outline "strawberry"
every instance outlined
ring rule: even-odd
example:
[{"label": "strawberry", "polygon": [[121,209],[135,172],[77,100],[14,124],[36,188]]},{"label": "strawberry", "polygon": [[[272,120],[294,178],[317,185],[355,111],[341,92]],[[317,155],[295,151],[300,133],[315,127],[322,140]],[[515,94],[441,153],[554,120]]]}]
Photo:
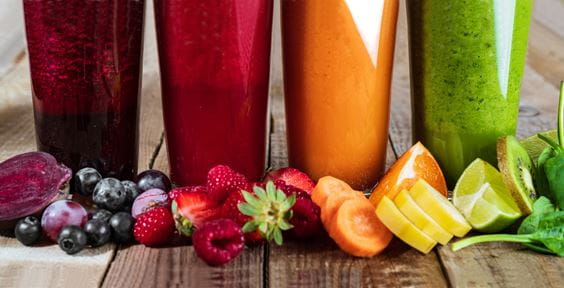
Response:
[{"label": "strawberry", "polygon": [[285,181],[281,180],[276,180],[274,183],[277,189],[279,189],[283,191],[287,196],[291,196],[292,194],[296,194],[296,198],[310,198],[309,194],[303,190],[293,186],[289,185],[287,185]]},{"label": "strawberry", "polygon": [[228,219],[218,219],[204,224],[204,225],[194,232],[193,239],[193,246],[197,255],[208,264],[212,266],[219,266],[227,263],[239,255],[244,249],[244,236],[239,225],[232,220]]},{"label": "strawberry", "polygon": [[293,186],[304,191],[310,195],[314,189],[315,185],[314,181],[306,174],[294,168],[288,167],[284,168],[269,172],[266,177],[266,180],[270,180],[274,182],[278,180],[282,180],[288,185]]},{"label": "strawberry", "polygon": [[[182,192],[177,195],[175,200],[173,201],[172,208],[177,229],[186,236],[190,237],[196,228],[198,228],[203,224],[213,219],[217,218],[220,211],[215,202],[210,199],[209,194],[202,192]],[[197,191],[202,189],[196,188],[198,189],[186,189],[186,191]]]},{"label": "strawberry", "polygon": [[287,234],[296,239],[306,239],[316,235],[321,231],[320,212],[320,208],[309,198],[297,198],[296,202],[292,208],[292,217],[288,222],[295,227],[287,232]]},{"label": "strawberry", "polygon": [[[231,219],[237,223],[241,227],[246,223],[251,220],[251,217],[243,214],[238,210],[238,205],[245,202],[241,190],[237,190],[232,192],[225,201],[221,207],[221,214],[220,214],[222,218]],[[255,246],[260,244],[265,241],[258,231],[247,233],[244,234],[246,244],[250,246]],[[250,189],[244,189],[247,191],[253,191]]]},{"label": "strawberry", "polygon": [[169,243],[174,236],[175,226],[172,214],[169,208],[161,207],[152,209],[145,213],[140,215],[134,225],[133,233],[135,238],[139,243],[152,247],[161,246]]},{"label": "strawberry", "polygon": [[207,177],[207,189],[211,199],[217,203],[220,204],[224,202],[231,192],[242,189],[245,189],[247,185],[247,179],[243,175],[238,173],[229,167],[224,165],[218,165],[209,170]]},{"label": "strawberry", "polygon": [[178,194],[185,193],[194,192],[198,192],[207,193],[207,188],[204,186],[188,186],[186,187],[181,187],[172,189],[168,194],[168,195],[171,200],[175,200],[178,195]]}]

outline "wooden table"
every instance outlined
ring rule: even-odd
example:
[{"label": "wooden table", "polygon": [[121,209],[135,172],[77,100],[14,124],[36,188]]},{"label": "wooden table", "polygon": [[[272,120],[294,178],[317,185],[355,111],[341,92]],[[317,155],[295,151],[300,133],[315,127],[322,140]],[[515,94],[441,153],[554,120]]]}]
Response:
[{"label": "wooden table", "polygon": [[[108,245],[99,249],[89,249],[75,256],[67,256],[54,245],[32,248],[23,247],[13,238],[0,236],[0,287],[77,287],[166,287],[170,286],[197,287],[219,286],[238,287],[297,287],[419,286],[436,287],[450,286],[463,287],[564,287],[564,260],[556,257],[534,254],[517,245],[505,244],[480,244],[453,254],[447,246],[438,248],[424,256],[396,239],[384,253],[371,259],[358,259],[342,253],[330,239],[321,239],[307,243],[288,243],[281,247],[267,245],[245,250],[243,254],[231,263],[222,267],[210,268],[195,256],[192,247],[188,246],[154,249],[139,245],[123,246]],[[524,77],[518,135],[524,136],[555,127],[557,95],[557,85],[564,76],[564,3],[560,0],[537,0],[530,35],[528,59]],[[0,51],[13,51],[15,46],[19,53],[0,54],[0,161],[21,152],[34,150],[35,146],[28,64],[20,37],[6,40],[0,37]],[[160,98],[160,86],[151,3],[148,4],[142,97],[139,170],[151,168],[167,171],[166,146],[163,142],[163,129]],[[405,11],[403,2],[398,26],[388,158],[389,165],[411,145],[409,92],[410,92]],[[276,19],[274,36],[271,95],[271,126],[269,157],[270,166],[279,167],[287,165],[281,67],[279,25]],[[5,21],[3,25],[11,28],[14,23]],[[7,59],[7,55],[17,55]]]}]

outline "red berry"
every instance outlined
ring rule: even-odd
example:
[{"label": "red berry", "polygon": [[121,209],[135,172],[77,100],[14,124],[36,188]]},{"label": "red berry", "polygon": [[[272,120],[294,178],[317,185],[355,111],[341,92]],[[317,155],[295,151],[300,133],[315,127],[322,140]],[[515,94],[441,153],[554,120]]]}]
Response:
[{"label": "red berry", "polygon": [[[241,227],[246,223],[251,220],[251,217],[241,213],[238,208],[238,204],[246,202],[245,201],[241,192],[242,191],[235,191],[230,194],[221,207],[221,218],[231,219],[235,222]],[[245,238],[247,245],[254,246],[262,243],[264,240],[258,231],[249,233],[245,233]],[[252,193],[252,189],[244,189],[250,193]]]},{"label": "red berry", "polygon": [[134,226],[134,236],[137,241],[142,244],[153,247],[168,244],[174,236],[175,229],[175,225],[172,214],[169,208],[161,207],[152,209],[145,213],[139,216]]},{"label": "red berry", "polygon": [[213,168],[208,172],[207,179],[207,189],[211,199],[218,203],[223,203],[230,193],[234,191],[246,188],[247,184],[247,179],[243,175],[238,173],[227,166],[223,165],[218,165]]},{"label": "red berry", "polygon": [[182,192],[184,193],[179,193],[173,203],[173,208],[174,218],[177,224],[177,227],[181,233],[187,236],[191,236],[193,232],[194,228],[198,228],[203,224],[209,221],[217,218],[220,211],[215,202],[210,199],[209,194],[202,192]]},{"label": "red berry", "polygon": [[193,233],[193,246],[197,255],[208,264],[212,266],[219,266],[227,263],[239,255],[243,251],[245,243],[243,233],[239,225],[230,219],[218,219],[204,224],[197,230]]},{"label": "red berry", "polygon": [[315,186],[314,181],[306,174],[294,168],[288,167],[284,168],[269,172],[267,176],[266,175],[266,180],[271,180],[275,182],[278,180],[282,180],[288,185],[290,185],[302,190],[311,195]]},{"label": "red berry", "polygon": [[172,189],[168,194],[168,195],[171,200],[175,200],[178,195],[182,193],[198,192],[207,193],[207,190],[205,186],[188,186],[186,187],[181,187]]},{"label": "red berry", "polygon": [[282,190],[287,196],[291,196],[292,194],[296,194],[296,198],[305,198],[310,199],[310,198],[309,194],[301,189],[298,188],[290,185],[287,185],[285,181],[281,180],[276,180],[274,184],[275,184],[276,188]]},{"label": "red berry", "polygon": [[309,238],[316,235],[321,229],[320,216],[320,209],[311,199],[301,198],[297,198],[295,203],[292,209],[293,213],[292,218],[288,221],[295,227],[286,232],[291,236],[297,239],[304,239]]}]

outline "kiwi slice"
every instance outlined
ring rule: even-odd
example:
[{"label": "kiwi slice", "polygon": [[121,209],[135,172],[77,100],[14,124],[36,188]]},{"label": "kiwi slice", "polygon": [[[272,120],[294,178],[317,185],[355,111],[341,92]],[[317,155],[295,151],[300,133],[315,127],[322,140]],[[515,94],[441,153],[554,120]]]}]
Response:
[{"label": "kiwi slice", "polygon": [[498,139],[497,144],[497,151],[498,165],[503,177],[503,181],[512,195],[517,204],[524,215],[529,215],[532,211],[532,205],[537,196],[534,186],[533,179],[534,167],[531,158],[525,149],[514,136],[505,136]]}]

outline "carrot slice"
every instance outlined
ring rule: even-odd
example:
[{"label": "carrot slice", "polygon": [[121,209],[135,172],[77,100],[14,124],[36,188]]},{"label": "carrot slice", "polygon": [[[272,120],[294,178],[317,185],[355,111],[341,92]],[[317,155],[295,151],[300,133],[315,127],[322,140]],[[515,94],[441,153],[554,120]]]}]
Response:
[{"label": "carrot slice", "polygon": [[341,206],[333,219],[331,228],[329,234],[342,250],[354,256],[361,257],[371,257],[383,251],[388,245],[393,237],[392,233],[388,230],[378,218],[375,213],[375,208],[368,200],[355,198],[345,201]]},{"label": "carrot slice", "polygon": [[343,203],[348,200],[357,198],[362,199],[362,198],[366,199],[362,193],[353,190],[343,192],[330,194],[324,204],[321,208],[321,219],[323,224],[328,228],[331,221],[333,217],[336,213],[342,204]]},{"label": "carrot slice", "polygon": [[344,192],[353,190],[348,184],[343,181],[333,177],[329,176],[325,176],[318,180],[318,182],[313,191],[311,196],[314,203],[315,203],[320,207],[324,206],[324,204],[330,194]]}]

